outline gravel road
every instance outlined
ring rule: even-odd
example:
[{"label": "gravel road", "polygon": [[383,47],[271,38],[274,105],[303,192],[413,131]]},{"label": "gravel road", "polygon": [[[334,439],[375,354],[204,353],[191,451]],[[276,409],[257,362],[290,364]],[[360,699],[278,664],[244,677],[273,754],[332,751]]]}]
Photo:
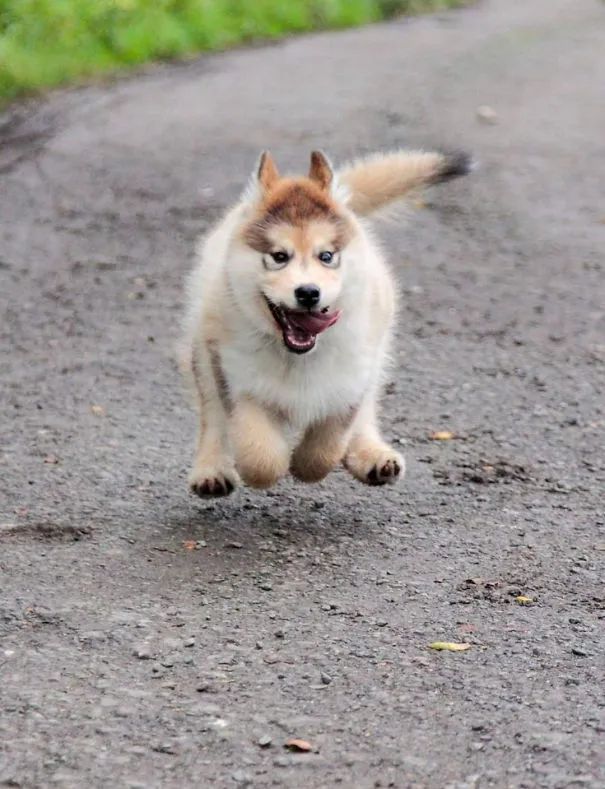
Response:
[{"label": "gravel road", "polygon": [[[479,789],[486,787],[604,787],[605,329],[605,6],[596,0],[486,0],[466,10],[304,38],[158,67],[119,82],[63,92],[0,115],[1,446],[0,539],[0,785],[14,787],[225,787]],[[358,153],[401,145],[460,147],[473,151],[483,165],[473,177],[435,189],[381,231],[398,274],[403,298],[393,369],[384,402],[385,433],[407,454],[409,473],[396,489],[365,489],[341,471],[316,487],[285,482],[266,494],[243,490],[231,499],[208,504],[190,497],[185,482],[196,426],[173,361],[184,274],[190,265],[196,236],[236,197],[261,148],[270,148],[280,163],[300,170],[313,147],[323,147],[338,162]],[[427,646],[437,640],[469,643],[465,652],[436,652]],[[284,747],[292,736],[310,742],[311,752]],[[431,439],[434,430],[454,433],[450,440]]]}]

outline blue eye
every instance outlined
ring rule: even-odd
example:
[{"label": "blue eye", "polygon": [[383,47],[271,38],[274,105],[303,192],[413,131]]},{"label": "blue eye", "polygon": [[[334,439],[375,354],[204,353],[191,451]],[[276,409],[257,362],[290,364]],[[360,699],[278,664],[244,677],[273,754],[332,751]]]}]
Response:
[{"label": "blue eye", "polygon": [[319,253],[318,258],[321,262],[325,264],[329,264],[333,261],[334,253],[330,251],[323,251]]}]

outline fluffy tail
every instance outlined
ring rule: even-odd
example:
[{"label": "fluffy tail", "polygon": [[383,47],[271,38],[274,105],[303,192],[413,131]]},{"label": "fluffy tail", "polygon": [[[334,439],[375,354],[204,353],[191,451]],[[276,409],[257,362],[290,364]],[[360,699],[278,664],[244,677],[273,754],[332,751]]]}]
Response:
[{"label": "fluffy tail", "polygon": [[355,213],[362,216],[370,214],[405,196],[408,192],[422,186],[439,183],[468,174],[473,168],[472,158],[468,154],[461,152],[448,153],[413,151],[397,151],[397,152],[375,154],[344,167],[338,174],[338,180],[345,188],[349,195],[347,205]]}]

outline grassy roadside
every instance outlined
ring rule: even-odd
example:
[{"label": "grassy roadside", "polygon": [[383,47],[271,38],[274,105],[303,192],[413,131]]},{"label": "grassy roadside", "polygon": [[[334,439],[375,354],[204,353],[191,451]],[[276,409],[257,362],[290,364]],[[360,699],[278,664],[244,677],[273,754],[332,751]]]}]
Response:
[{"label": "grassy roadside", "polygon": [[411,13],[463,5],[466,0],[0,0],[0,105],[20,95],[161,59],[184,57],[203,51],[222,49],[246,41],[277,38],[285,34],[358,25],[383,19],[396,14]]}]

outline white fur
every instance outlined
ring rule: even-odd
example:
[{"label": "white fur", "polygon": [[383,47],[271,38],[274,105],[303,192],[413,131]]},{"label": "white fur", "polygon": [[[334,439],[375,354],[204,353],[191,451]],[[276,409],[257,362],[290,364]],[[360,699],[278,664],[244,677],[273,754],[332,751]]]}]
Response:
[{"label": "white fur", "polygon": [[231,210],[206,238],[197,263],[188,281],[187,350],[192,349],[205,315],[219,304],[225,312],[230,338],[221,346],[220,357],[231,395],[236,399],[248,394],[263,403],[289,412],[298,427],[303,428],[341,410],[359,405],[364,393],[372,390],[379,381],[390,328],[393,320],[393,285],[381,252],[361,223],[357,223],[359,235],[342,254],[345,285],[339,301],[332,305],[342,310],[342,319],[318,338],[316,349],[302,356],[293,355],[284,346],[279,335],[260,326],[253,311],[247,314],[237,303],[252,300],[255,279],[240,277],[236,282],[232,272],[248,268],[253,270],[260,265],[260,255],[234,243],[234,236],[246,211],[246,202]]},{"label": "white fur", "polygon": [[[355,216],[347,206],[359,202],[366,209],[372,204],[379,208],[395,197],[394,175],[387,167],[388,179],[381,179],[385,161],[372,158],[367,174],[359,163],[335,176],[331,188],[332,197],[353,225],[353,236],[342,252],[339,276],[327,281],[325,307],[342,310],[339,321],[317,337],[315,349],[301,356],[289,352],[261,293],[271,295],[272,280],[263,268],[262,255],[245,244],[240,235],[262,194],[255,176],[238,202],[202,241],[197,262],[187,284],[188,305],[181,354],[185,369],[192,373],[200,403],[200,435],[195,463],[190,478],[192,488],[201,495],[212,495],[212,480],[238,485],[240,473],[246,481],[264,488],[288,470],[289,456],[313,427],[326,425],[326,437],[336,421],[354,413],[353,421],[332,435],[334,463],[342,459],[350,472],[359,479],[375,485],[377,468],[380,483],[394,481],[404,469],[403,458],[381,440],[377,424],[377,405],[395,313],[396,302],[393,279],[367,221]],[[433,176],[436,158],[392,154],[403,192],[422,181],[418,169],[426,164],[427,180]],[[303,282],[307,264],[303,259],[290,267],[292,283]],[[218,361],[231,405],[231,412],[221,397],[215,368]],[[304,464],[300,479],[321,479],[308,474]],[[352,187],[360,189],[359,196],[350,201]],[[257,431],[250,423],[257,420]]]}]

